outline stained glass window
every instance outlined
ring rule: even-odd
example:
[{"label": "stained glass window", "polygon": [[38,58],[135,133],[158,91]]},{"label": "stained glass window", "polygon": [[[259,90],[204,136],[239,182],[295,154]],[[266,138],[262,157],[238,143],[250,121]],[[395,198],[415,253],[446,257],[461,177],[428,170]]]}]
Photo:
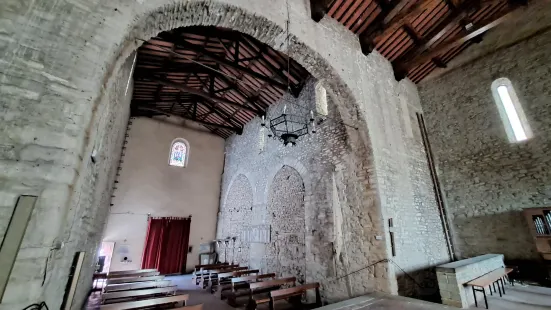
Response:
[{"label": "stained glass window", "polygon": [[182,140],[178,140],[174,142],[173,143],[171,149],[169,161],[169,165],[174,166],[181,167],[185,167],[188,154],[188,148],[185,142],[181,141]]}]

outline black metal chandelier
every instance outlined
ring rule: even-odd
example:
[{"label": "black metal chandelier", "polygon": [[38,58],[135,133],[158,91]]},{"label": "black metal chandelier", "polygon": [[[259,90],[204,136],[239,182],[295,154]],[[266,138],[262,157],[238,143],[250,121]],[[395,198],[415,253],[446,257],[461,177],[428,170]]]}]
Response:
[{"label": "black metal chandelier", "polygon": [[[310,119],[306,116],[293,114],[287,114],[286,111],[287,106],[285,106],[281,115],[268,121],[270,129],[267,137],[273,137],[278,139],[283,142],[285,146],[290,145],[295,146],[298,138],[307,134],[316,132],[316,125],[314,119],[314,115],[313,111],[310,111]],[[264,116],[262,116],[261,126],[266,128],[266,120]]]}]

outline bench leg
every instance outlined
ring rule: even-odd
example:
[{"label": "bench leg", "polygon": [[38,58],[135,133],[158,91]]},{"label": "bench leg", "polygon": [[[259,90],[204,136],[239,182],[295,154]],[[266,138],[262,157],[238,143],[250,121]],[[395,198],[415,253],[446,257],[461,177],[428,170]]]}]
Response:
[{"label": "bench leg", "polygon": [[505,294],[504,282],[502,278],[498,280],[501,282],[501,283],[503,294]]},{"label": "bench leg", "polygon": [[[493,284],[489,286],[489,290],[491,295],[493,296],[493,291],[495,291],[497,292],[495,288],[495,283],[493,283]],[[493,290],[492,289],[493,286]]]},{"label": "bench leg", "polygon": [[494,283],[498,282],[497,283],[497,285],[499,292],[500,297],[502,297],[502,292],[501,287],[499,281],[499,280],[495,281]]},{"label": "bench leg", "polygon": [[473,294],[475,302],[475,307],[478,307],[476,293],[475,287],[473,286],[472,285]]},{"label": "bench leg", "polygon": [[486,307],[486,309],[489,309],[486,295],[485,290],[485,288],[482,288],[483,296],[484,294],[484,299]]}]

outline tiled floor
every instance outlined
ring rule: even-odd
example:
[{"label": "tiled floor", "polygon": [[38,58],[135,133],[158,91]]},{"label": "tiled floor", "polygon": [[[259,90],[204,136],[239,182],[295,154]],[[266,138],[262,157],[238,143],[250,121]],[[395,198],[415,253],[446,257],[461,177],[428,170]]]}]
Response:
[{"label": "tiled floor", "polygon": [[[515,287],[506,286],[506,293],[502,298],[497,294],[488,297],[489,309],[504,310],[551,310],[551,288],[547,288],[515,284]],[[458,309],[451,307],[447,307],[440,304],[424,302],[409,298],[379,294],[373,294],[368,296],[364,296],[321,308],[327,310],[347,309],[364,310],[399,309],[410,310],[441,310]],[[190,275],[172,276],[166,278],[176,285],[180,293],[186,293],[190,295],[188,305],[203,304],[205,310],[215,309],[218,310],[224,310],[237,309],[231,307],[211,294],[200,288],[193,283]],[[100,299],[99,293],[93,293],[90,297],[86,310],[99,309]],[[479,296],[479,309],[485,309],[483,302],[482,296]],[[472,309],[476,309],[473,304]]]}]

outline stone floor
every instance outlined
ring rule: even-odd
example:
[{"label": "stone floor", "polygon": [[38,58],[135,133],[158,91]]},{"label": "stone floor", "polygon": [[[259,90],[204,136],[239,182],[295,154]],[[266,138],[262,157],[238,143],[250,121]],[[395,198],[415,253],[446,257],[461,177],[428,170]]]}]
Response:
[{"label": "stone floor", "polygon": [[[488,297],[489,309],[504,310],[551,310],[551,288],[515,284],[514,287],[506,286],[506,293],[502,298],[497,294]],[[379,294],[371,294],[342,302],[319,308],[321,310],[378,310],[387,309],[420,310],[429,310],[460,309],[434,303],[430,303],[404,297]],[[473,305],[470,309],[485,309],[484,302],[481,295],[478,308]]]},{"label": "stone floor", "polygon": [[[515,287],[506,286],[506,294],[502,297],[496,294],[488,297],[489,309],[504,310],[551,310],[551,288],[515,284]],[[352,299],[320,308],[324,310],[373,310],[392,309],[415,310],[430,310],[459,309],[434,303],[430,303],[404,297],[379,294],[373,294]],[[209,293],[201,289],[193,284],[190,275],[166,277],[175,285],[177,285],[180,293],[186,293],[190,295],[188,305],[203,304],[205,310],[215,309],[218,310],[225,310],[236,309],[229,306],[223,301],[219,300]],[[94,293],[90,296],[86,310],[99,309],[100,296],[99,293]],[[481,295],[478,309],[485,309]],[[472,309],[476,309],[473,304]]]}]

